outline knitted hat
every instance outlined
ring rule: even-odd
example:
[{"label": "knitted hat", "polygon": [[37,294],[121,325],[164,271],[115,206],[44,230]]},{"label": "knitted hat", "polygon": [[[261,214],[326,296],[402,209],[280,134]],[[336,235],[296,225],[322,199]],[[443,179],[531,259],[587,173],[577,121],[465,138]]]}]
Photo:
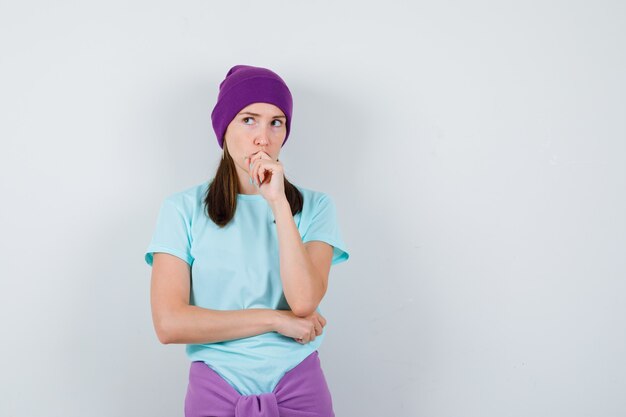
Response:
[{"label": "knitted hat", "polygon": [[291,93],[282,78],[272,71],[265,68],[246,65],[235,65],[228,72],[225,79],[220,84],[217,102],[211,114],[213,128],[216,134],[219,146],[223,149],[224,134],[233,118],[245,107],[253,103],[262,102],[273,104],[282,110],[286,117],[286,136],[281,147],[286,142],[289,135],[293,103]]}]

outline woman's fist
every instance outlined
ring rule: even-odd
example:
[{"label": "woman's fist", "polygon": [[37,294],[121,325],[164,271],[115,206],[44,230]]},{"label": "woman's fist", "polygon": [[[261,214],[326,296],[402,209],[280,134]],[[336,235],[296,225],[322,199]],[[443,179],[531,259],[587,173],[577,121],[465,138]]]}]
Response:
[{"label": "woman's fist", "polygon": [[285,336],[293,338],[297,343],[306,344],[313,340],[323,332],[323,328],[327,322],[325,318],[321,314],[316,311],[305,317],[298,317],[290,310],[276,310],[279,314],[279,318],[276,323],[276,331]]}]

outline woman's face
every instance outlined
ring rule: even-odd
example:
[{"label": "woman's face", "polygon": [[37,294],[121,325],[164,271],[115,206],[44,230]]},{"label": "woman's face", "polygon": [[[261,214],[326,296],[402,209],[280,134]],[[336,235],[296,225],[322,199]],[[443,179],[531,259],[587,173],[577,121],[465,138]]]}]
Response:
[{"label": "woman's face", "polygon": [[240,172],[241,178],[247,180],[248,168],[245,164],[244,158],[260,151],[265,151],[276,162],[280,152],[281,146],[286,136],[286,118],[283,112],[276,106],[272,104],[260,102],[251,104],[241,110],[229,124],[225,133],[224,140],[227,144],[227,151],[233,159]]}]

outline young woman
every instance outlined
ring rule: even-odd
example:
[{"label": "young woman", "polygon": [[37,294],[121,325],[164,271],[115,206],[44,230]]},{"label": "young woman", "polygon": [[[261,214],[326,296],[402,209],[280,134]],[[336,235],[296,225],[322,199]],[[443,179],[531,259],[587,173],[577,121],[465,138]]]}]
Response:
[{"label": "young woman", "polygon": [[347,260],[349,255],[339,230],[334,202],[327,194],[291,184],[286,178],[284,165],[279,161],[279,154],[289,135],[292,112],[292,96],[284,80],[269,69],[236,64],[221,83],[217,101],[211,116],[218,143],[224,151],[214,179],[167,196],[161,205],[154,233],[144,258],[152,268],[151,303],[155,329],[160,342],[186,344],[186,353],[191,362],[185,409],[186,417],[213,416],[334,416],[331,395],[321,368],[317,350],[323,339],[326,322],[318,306],[326,292],[331,265]]}]

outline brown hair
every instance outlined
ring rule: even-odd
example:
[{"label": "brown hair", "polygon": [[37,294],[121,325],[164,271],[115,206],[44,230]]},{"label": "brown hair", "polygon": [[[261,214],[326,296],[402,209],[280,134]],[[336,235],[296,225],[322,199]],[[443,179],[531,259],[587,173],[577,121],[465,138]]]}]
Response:
[{"label": "brown hair", "polygon": [[[240,191],[238,178],[234,162],[227,149],[226,141],[223,141],[223,147],[224,153],[216,172],[215,176],[209,185],[204,202],[207,215],[212,219],[214,223],[221,227],[226,226],[234,216],[237,204],[237,195]],[[302,211],[303,201],[302,193],[284,177],[284,187],[286,197],[291,209],[292,215]]]}]

